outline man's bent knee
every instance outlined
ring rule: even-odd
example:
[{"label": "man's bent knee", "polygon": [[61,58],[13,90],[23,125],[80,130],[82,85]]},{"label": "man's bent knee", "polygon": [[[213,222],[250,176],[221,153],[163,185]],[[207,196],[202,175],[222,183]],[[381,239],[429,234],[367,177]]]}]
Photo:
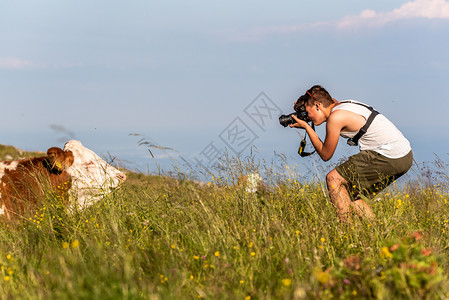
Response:
[{"label": "man's bent knee", "polygon": [[348,183],[346,179],[345,179],[334,169],[327,174],[326,179],[327,186],[329,191],[332,190],[339,188],[339,187]]}]

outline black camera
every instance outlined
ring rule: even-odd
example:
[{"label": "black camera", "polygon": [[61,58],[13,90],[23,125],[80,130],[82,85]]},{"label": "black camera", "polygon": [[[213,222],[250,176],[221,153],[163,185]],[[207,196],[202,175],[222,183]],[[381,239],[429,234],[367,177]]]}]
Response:
[{"label": "black camera", "polygon": [[307,122],[311,121],[309,120],[307,112],[304,106],[301,106],[298,111],[295,112],[288,115],[282,115],[279,117],[279,121],[282,126],[287,127],[288,125],[296,123],[297,122],[293,119],[292,115],[295,115],[298,119],[303,120],[306,122]]}]

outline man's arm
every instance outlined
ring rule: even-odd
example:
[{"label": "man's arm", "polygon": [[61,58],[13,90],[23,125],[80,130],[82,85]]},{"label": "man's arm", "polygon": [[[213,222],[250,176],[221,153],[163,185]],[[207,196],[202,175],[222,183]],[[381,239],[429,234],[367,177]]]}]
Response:
[{"label": "man's arm", "polygon": [[[317,152],[324,161],[328,161],[333,155],[336,149],[341,129],[343,128],[343,122],[345,120],[341,117],[339,113],[335,112],[329,116],[329,118],[326,123],[326,136],[323,144],[317,134],[308,123],[293,116],[297,123],[291,127],[300,127],[304,128],[309,136],[312,143]],[[298,125],[300,126],[293,126]]]}]

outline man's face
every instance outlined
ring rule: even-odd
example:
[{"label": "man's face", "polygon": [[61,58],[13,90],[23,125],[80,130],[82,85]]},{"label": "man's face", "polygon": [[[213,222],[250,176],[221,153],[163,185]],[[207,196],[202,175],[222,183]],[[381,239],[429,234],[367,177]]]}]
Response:
[{"label": "man's face", "polygon": [[305,104],[305,107],[308,114],[308,118],[312,121],[315,126],[321,125],[322,123],[326,121],[325,115],[323,113],[322,109],[323,107],[321,103],[317,102],[316,102],[312,105]]}]

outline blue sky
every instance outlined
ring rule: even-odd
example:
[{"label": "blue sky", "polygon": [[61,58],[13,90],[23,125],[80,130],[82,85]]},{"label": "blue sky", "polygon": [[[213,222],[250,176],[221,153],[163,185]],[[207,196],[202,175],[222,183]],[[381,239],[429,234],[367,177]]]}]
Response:
[{"label": "blue sky", "polygon": [[[448,152],[449,104],[449,1],[437,0],[394,1],[319,1],[229,1],[218,3],[211,1],[97,1],[93,3],[78,1],[1,1],[0,6],[0,87],[2,98],[2,110],[0,142],[29,150],[43,150],[52,146],[62,146],[65,139],[76,138],[100,154],[116,156],[132,167],[154,169],[148,150],[136,144],[139,138],[128,134],[138,133],[161,145],[173,148],[178,152],[153,150],[161,165],[167,165],[165,156],[170,155],[194,159],[212,142],[220,150],[226,146],[220,134],[238,118],[258,137],[251,142],[266,159],[275,153],[284,153],[298,163],[307,165],[307,159],[297,158],[298,135],[294,130],[278,126],[277,117],[269,119],[262,129],[244,111],[262,93],[284,113],[291,113],[294,100],[313,84],[321,84],[338,100],[351,98],[371,104],[395,123],[412,143],[417,161],[432,161],[435,153],[445,158]],[[332,162],[357,151],[341,143]],[[321,127],[318,132],[324,137]]]}]

